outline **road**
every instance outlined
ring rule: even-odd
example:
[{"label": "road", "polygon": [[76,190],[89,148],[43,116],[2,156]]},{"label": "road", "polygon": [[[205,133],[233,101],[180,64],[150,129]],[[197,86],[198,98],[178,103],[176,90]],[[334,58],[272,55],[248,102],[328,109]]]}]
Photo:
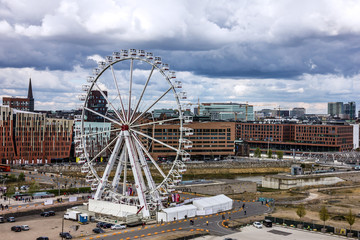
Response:
[{"label": "road", "polygon": [[[234,203],[234,209],[231,211],[205,216],[196,217],[185,220],[172,221],[167,223],[150,225],[148,226],[131,228],[119,231],[114,231],[113,233],[99,234],[94,237],[81,238],[85,240],[96,239],[100,238],[106,240],[114,240],[125,239],[123,240],[135,239],[154,236],[181,230],[192,231],[206,231],[213,235],[222,236],[235,233],[237,232],[225,227],[223,224],[224,219],[235,219],[242,218],[249,216],[259,215],[269,210],[269,209],[266,205],[262,205],[261,202],[246,202],[245,205],[246,216],[244,210],[241,208],[243,203],[236,201]],[[190,225],[190,219],[194,220],[194,225]]]}]

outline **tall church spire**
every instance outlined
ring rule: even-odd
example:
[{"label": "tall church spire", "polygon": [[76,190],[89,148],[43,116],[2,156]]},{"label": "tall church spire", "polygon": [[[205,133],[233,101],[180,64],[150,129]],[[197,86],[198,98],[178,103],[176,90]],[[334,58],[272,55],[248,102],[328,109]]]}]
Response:
[{"label": "tall church spire", "polygon": [[34,100],[32,90],[31,77],[29,80],[28,95],[28,97],[27,97],[29,100],[29,111],[34,112]]},{"label": "tall church spire", "polygon": [[28,94],[28,98],[31,99],[33,98],[32,88],[31,79],[30,77],[29,81]]}]

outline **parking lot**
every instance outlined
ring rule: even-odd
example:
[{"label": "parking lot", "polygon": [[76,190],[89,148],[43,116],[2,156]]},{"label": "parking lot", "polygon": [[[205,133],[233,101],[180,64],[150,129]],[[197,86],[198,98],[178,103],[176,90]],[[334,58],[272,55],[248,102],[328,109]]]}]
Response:
[{"label": "parking lot", "polygon": [[256,240],[300,240],[304,239],[309,240],[329,240],[344,239],[344,237],[337,236],[333,236],[328,234],[324,234],[317,232],[311,232],[304,230],[300,230],[292,228],[287,228],[276,226],[270,228],[266,228],[258,229],[252,226],[244,227],[241,232],[233,234],[220,237],[216,236],[206,236],[197,238],[195,239],[201,240],[199,239],[206,240],[223,240],[227,238],[235,240],[237,239]]},{"label": "parking lot", "polygon": [[[61,232],[62,224],[62,217],[65,212],[56,212],[56,216],[42,217],[39,215],[26,216],[17,218],[15,222],[6,222],[0,224],[0,229],[1,235],[0,239],[35,239],[40,236],[46,236],[50,239],[60,239],[59,234]],[[84,235],[92,234],[92,229],[95,228],[96,223],[91,223],[84,225],[79,225],[77,222],[69,220],[64,220],[64,232],[70,232],[73,237],[81,237],[82,233]],[[28,225],[31,229],[28,231],[15,232],[11,231],[11,227],[17,225]],[[76,226],[79,226],[79,229],[75,232]],[[110,232],[113,230],[105,229],[105,230]]]}]

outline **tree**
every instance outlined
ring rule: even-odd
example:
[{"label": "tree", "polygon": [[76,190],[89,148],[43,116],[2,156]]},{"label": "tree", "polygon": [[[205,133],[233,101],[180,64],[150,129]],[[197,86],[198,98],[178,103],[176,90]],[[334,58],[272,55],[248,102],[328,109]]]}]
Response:
[{"label": "tree", "polygon": [[34,181],[30,184],[29,189],[29,191],[36,191],[40,189],[39,185]]},{"label": "tree", "polygon": [[18,181],[22,182],[25,181],[25,174],[22,172],[21,172],[18,177]]},{"label": "tree", "polygon": [[352,212],[350,209],[349,212],[347,216],[346,215],[346,220],[350,226],[350,231],[351,231],[353,223],[354,225],[356,218],[356,217]]},{"label": "tree", "polygon": [[261,157],[261,151],[259,147],[257,148],[256,149],[254,153],[254,157],[262,158]]},{"label": "tree", "polygon": [[277,151],[276,153],[277,155],[278,160],[279,159],[283,159],[284,152],[282,151]]},{"label": "tree", "polygon": [[320,221],[321,219],[324,223],[324,229],[325,227],[325,222],[330,218],[329,213],[326,207],[324,206],[322,206],[320,210],[319,215]]},{"label": "tree", "polygon": [[300,219],[302,218],[306,215],[306,211],[304,205],[302,204],[298,206],[296,212],[296,213],[299,217]]},{"label": "tree", "polygon": [[268,158],[272,158],[272,150],[270,148],[267,152],[267,154]]}]

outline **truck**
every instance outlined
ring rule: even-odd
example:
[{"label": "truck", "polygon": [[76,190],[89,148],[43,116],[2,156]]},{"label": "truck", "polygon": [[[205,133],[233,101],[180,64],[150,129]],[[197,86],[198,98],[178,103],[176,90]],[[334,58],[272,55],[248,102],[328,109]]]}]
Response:
[{"label": "truck", "polygon": [[76,221],[79,220],[79,215],[82,214],[78,211],[69,211],[64,214],[64,219],[72,220]]}]

